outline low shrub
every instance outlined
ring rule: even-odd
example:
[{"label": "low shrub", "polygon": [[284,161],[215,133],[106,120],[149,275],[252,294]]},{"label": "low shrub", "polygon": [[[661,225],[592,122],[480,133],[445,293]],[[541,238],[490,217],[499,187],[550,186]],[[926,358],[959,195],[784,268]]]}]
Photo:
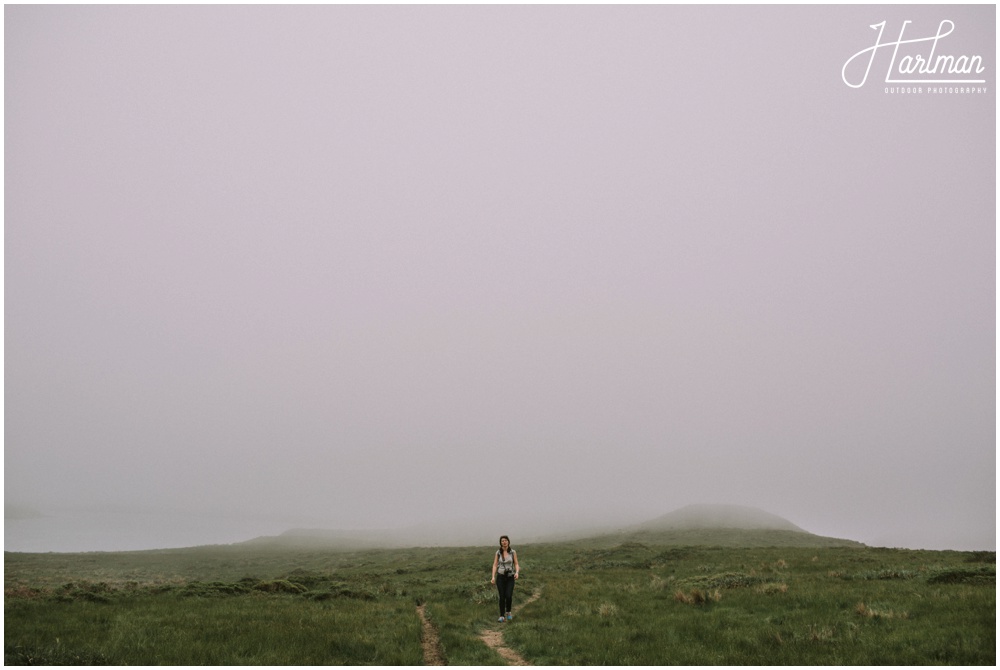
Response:
[{"label": "low shrub", "polygon": [[33,599],[44,597],[48,593],[44,590],[23,585],[19,585],[10,588],[6,588],[4,592],[5,599],[8,598]]},{"label": "low shrub", "polygon": [[867,605],[863,602],[859,602],[855,607],[855,613],[864,618],[873,619],[883,619],[887,620],[896,619],[908,619],[909,615],[906,611],[898,612],[890,609],[886,609],[880,606],[875,606]]},{"label": "low shrub", "polygon": [[674,598],[677,601],[689,605],[705,605],[711,602],[719,602],[722,598],[721,593],[718,589],[713,592],[708,592],[698,588],[695,588],[686,593],[680,590],[676,591]]},{"label": "low shrub", "polygon": [[766,595],[770,595],[780,593],[785,593],[789,590],[786,583],[770,582],[758,585],[754,589],[755,592]]},{"label": "low shrub", "polygon": [[53,595],[58,602],[69,602],[77,600],[96,603],[111,603],[111,597],[117,590],[105,582],[91,582],[83,580],[64,584]]},{"label": "low shrub", "polygon": [[617,606],[611,603],[604,602],[599,605],[597,611],[598,615],[605,618],[610,617],[617,615],[618,611]]},{"label": "low shrub", "polygon": [[939,570],[931,574],[927,580],[929,584],[966,584],[995,585],[995,567],[985,566],[975,568],[965,568],[945,569]]},{"label": "low shrub", "polygon": [[205,582],[193,581],[183,586],[179,591],[181,595],[189,597],[221,597],[238,595],[242,595],[250,592],[253,587],[248,583]]},{"label": "low shrub", "polygon": [[262,581],[253,586],[253,590],[269,593],[287,593],[298,594],[305,593],[308,589],[303,585],[286,580],[279,579],[270,581]]},{"label": "low shrub", "polygon": [[996,563],[996,551],[976,551],[971,553],[966,562]]},{"label": "low shrub", "polygon": [[903,579],[911,579],[916,577],[920,574],[915,570],[894,569],[882,569],[878,570],[865,571],[857,574],[853,578],[861,580],[880,580]]},{"label": "low shrub", "polygon": [[320,572],[298,568],[288,573],[283,579],[293,583],[301,585],[309,589],[313,589],[319,586],[333,581],[332,575],[324,574]]},{"label": "low shrub", "polygon": [[702,576],[693,578],[687,581],[692,584],[705,589],[728,589],[743,588],[773,581],[772,579],[759,575],[733,572],[735,573],[725,573],[708,576]]}]

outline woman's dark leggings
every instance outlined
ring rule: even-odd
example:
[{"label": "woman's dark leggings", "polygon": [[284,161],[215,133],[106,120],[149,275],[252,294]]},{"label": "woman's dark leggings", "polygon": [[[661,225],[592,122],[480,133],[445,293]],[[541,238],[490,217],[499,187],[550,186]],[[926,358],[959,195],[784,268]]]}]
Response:
[{"label": "woman's dark leggings", "polygon": [[507,575],[498,573],[496,577],[496,582],[498,593],[500,615],[502,616],[511,611],[513,594],[515,582],[513,575]]}]

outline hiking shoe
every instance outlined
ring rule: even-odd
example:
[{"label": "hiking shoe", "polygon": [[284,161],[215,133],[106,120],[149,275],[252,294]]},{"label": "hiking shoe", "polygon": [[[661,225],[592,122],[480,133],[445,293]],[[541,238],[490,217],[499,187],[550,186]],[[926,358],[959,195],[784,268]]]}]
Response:
[{"label": "hiking shoe", "polygon": [[511,613],[507,613],[506,618],[507,621],[511,621],[512,619],[512,615]]},{"label": "hiking shoe", "polygon": [[505,621],[505,617],[504,616],[500,616],[498,620],[498,622],[503,622]]}]

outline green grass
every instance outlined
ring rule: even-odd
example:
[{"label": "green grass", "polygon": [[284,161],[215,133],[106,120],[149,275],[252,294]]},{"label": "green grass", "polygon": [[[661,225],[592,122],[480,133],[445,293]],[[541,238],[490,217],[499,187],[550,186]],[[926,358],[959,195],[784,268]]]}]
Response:
[{"label": "green grass", "polygon": [[[818,665],[995,664],[995,553],[913,551],[844,546],[814,547],[676,546],[650,536],[644,541],[605,538],[587,543],[520,545],[522,576],[515,593],[515,605],[537,588],[543,595],[504,627],[506,643],[536,665]],[[504,661],[478,638],[495,617],[495,593],[488,581],[493,548],[482,547],[357,551],[263,549],[237,545],[164,551],[79,554],[5,554],[5,660],[6,664],[219,665],[422,664],[417,603],[425,603],[449,665],[497,665]]]},{"label": "green grass", "polygon": [[334,605],[285,596],[243,595],[232,597],[193,597],[175,594],[122,598],[103,603],[76,600],[59,604],[57,617],[53,617],[52,606],[39,602],[23,603],[6,613],[6,621],[18,620],[17,635],[5,635],[5,660],[9,663],[60,664],[76,658],[114,665],[196,665],[263,664],[267,665],[366,664],[420,664],[419,629],[405,604],[398,601],[377,602],[343,601]]}]

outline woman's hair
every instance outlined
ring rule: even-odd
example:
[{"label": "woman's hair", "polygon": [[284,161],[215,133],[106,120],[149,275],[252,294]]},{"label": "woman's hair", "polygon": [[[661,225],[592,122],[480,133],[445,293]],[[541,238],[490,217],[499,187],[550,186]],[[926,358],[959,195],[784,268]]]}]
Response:
[{"label": "woman's hair", "polygon": [[501,551],[503,547],[502,542],[506,538],[508,542],[508,549],[511,549],[510,543],[510,539],[507,535],[504,535],[500,536],[498,544],[499,544]]}]

